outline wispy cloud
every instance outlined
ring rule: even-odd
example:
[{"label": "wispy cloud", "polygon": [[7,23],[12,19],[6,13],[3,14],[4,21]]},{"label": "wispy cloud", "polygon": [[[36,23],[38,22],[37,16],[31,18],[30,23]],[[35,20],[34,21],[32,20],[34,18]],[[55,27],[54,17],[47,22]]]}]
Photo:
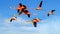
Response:
[{"label": "wispy cloud", "polygon": [[[59,34],[59,31],[60,31],[59,23],[60,24],[59,22],[58,19],[55,19],[56,17],[54,18],[54,17],[52,17],[53,19],[52,20],[49,18],[49,19],[43,20],[42,24],[38,24],[38,27],[35,28],[35,27],[31,27],[31,26],[20,26],[21,27],[11,26],[17,23],[21,25],[21,24],[24,25],[25,24],[27,25],[27,24],[30,24],[31,22],[27,22],[28,20],[26,20],[22,18],[18,18],[18,19],[12,22],[9,22],[9,18],[8,19],[4,19],[4,22],[5,24],[3,28],[0,28],[2,32],[2,30],[4,31],[5,30],[9,32],[12,33],[12,31],[13,31],[17,33],[16,31],[18,31],[18,33],[21,33],[21,32],[29,32],[29,33],[32,33],[32,32],[36,34],[39,34],[40,33],[40,34]],[[44,22],[46,21],[47,23]],[[11,24],[11,23],[13,23]],[[15,30],[17,30],[15,31]],[[5,26],[6,26],[6,27]]]}]

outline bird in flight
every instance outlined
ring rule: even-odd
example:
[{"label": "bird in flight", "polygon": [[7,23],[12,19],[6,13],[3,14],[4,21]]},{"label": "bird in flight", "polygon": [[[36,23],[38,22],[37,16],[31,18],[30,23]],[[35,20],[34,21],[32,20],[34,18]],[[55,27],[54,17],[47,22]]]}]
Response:
[{"label": "bird in flight", "polygon": [[20,3],[19,2],[17,10],[18,14],[20,11],[21,13],[24,8],[25,11],[26,7],[26,6]]},{"label": "bird in flight", "polygon": [[18,18],[15,16],[11,18],[10,21],[11,23],[14,19],[15,20]]},{"label": "bird in flight", "polygon": [[41,22],[41,19],[37,18],[34,19],[30,22],[33,22],[34,27],[37,27],[37,22]]},{"label": "bird in flight", "polygon": [[42,8],[41,9],[42,5],[42,1],[43,2],[42,0],[36,10],[41,10]]},{"label": "bird in flight", "polygon": [[20,15],[23,13],[29,17],[30,19],[30,12],[28,11],[26,6],[20,3],[19,4],[17,10],[17,11],[19,14]]},{"label": "bird in flight", "polygon": [[53,12],[56,10],[51,10],[47,15],[47,16],[54,15]]}]

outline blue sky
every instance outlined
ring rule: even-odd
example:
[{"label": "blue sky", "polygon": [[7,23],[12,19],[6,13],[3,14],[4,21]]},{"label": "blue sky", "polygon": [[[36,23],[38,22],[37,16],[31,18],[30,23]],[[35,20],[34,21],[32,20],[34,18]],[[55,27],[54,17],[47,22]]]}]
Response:
[{"label": "blue sky", "polygon": [[[4,0],[0,0],[0,34],[60,34],[60,0]],[[14,5],[17,9],[18,3],[21,3],[27,6],[28,7],[28,11],[32,13],[31,18],[29,18],[25,15],[23,14],[20,16],[19,17],[16,9],[9,8],[12,7],[14,7]],[[25,22],[33,19],[35,18],[41,18],[42,20],[42,22],[38,22],[37,25],[38,23],[37,28],[34,28],[34,27],[31,22]],[[43,1],[42,8],[44,10],[29,10],[32,8],[37,8],[40,2],[41,1]],[[12,22],[9,22],[9,20],[12,16],[13,17],[14,14],[16,14],[18,19]],[[53,9],[57,10],[53,13],[56,15],[52,15],[48,17],[47,16],[48,12],[51,10]],[[36,16],[36,14],[37,14],[37,15]]]}]

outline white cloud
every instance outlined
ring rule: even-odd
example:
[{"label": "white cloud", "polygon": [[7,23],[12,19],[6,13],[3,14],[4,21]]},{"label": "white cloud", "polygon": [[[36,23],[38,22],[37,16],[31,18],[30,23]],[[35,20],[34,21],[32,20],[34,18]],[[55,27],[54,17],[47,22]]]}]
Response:
[{"label": "white cloud", "polygon": [[[32,32],[36,34],[59,34],[60,31],[60,24],[59,22],[58,19],[53,18],[53,21],[49,19],[43,20],[44,23],[41,24],[38,24],[38,27],[35,28],[35,27],[31,27],[31,26],[20,26],[20,27],[16,27],[11,25],[12,25],[15,24],[15,23],[22,24],[23,25],[26,24],[27,25],[27,24],[30,24],[30,22],[28,23],[27,21],[29,21],[22,18],[19,18],[16,20],[12,22],[9,22],[9,19],[4,19],[5,21],[4,21],[6,24],[5,25],[8,26],[8,28],[11,28],[9,29],[10,30],[9,32],[12,33],[11,31],[13,31],[17,33],[16,31],[18,31],[18,33],[23,32],[24,33],[25,30],[26,32],[32,33]],[[5,29],[4,28],[0,28],[1,30],[4,29],[5,30],[6,29],[7,30],[6,28]],[[12,25],[10,23],[14,23]],[[46,21],[47,23],[44,22]],[[9,23],[7,23],[8,21]],[[15,30],[17,30],[15,31]]]}]

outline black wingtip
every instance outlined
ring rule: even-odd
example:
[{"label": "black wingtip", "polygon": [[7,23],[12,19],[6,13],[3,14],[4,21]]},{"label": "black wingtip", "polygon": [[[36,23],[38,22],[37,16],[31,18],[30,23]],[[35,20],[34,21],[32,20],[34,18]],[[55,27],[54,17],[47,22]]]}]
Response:
[{"label": "black wingtip", "polygon": [[41,2],[43,2],[42,0]]},{"label": "black wingtip", "polygon": [[42,3],[44,1],[39,2]]},{"label": "black wingtip", "polygon": [[38,26],[33,26],[36,28]]},{"label": "black wingtip", "polygon": [[37,27],[37,23],[35,22],[33,23],[34,27]]},{"label": "black wingtip", "polygon": [[41,7],[42,6],[42,2],[44,1],[41,1],[39,6]]},{"label": "black wingtip", "polygon": [[55,11],[57,10],[53,10],[51,11]]},{"label": "black wingtip", "polygon": [[47,14],[48,17],[50,14]]},{"label": "black wingtip", "polygon": [[52,12],[56,11],[57,10],[52,10]]},{"label": "black wingtip", "polygon": [[28,14],[29,19],[30,18],[30,14]]},{"label": "black wingtip", "polygon": [[12,19],[9,21],[12,22]]},{"label": "black wingtip", "polygon": [[22,6],[22,3],[19,3],[20,6]]}]

